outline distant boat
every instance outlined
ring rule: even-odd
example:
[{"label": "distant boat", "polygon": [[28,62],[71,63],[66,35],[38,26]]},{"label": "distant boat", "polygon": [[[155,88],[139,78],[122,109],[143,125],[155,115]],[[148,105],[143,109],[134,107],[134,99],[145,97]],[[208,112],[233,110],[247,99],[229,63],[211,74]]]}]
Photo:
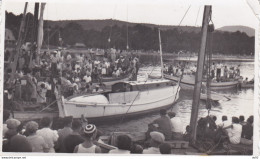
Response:
[{"label": "distant boat", "polygon": [[163,108],[169,108],[175,103],[179,96],[178,86],[173,82],[169,80],[161,79],[157,79],[159,80],[154,80],[141,82],[133,81],[120,82],[113,85],[111,91],[107,92],[89,95],[85,95],[76,97],[69,98],[62,101],[62,106],[64,111],[64,116],[73,116],[73,118],[81,118],[82,115],[89,120],[105,120],[125,116],[125,115],[130,116],[145,114],[149,112],[157,111]]},{"label": "distant boat", "polygon": [[[226,82],[211,82],[210,84],[210,88],[213,90],[224,89],[228,89],[237,87],[239,83],[239,81],[230,81]],[[180,85],[182,89],[193,89],[195,84],[195,77],[192,75],[184,75],[182,79],[181,80]],[[180,77],[172,76],[173,75],[164,74],[164,78],[175,81],[176,82],[178,82]],[[206,82],[202,82],[203,85],[206,85]]]}]

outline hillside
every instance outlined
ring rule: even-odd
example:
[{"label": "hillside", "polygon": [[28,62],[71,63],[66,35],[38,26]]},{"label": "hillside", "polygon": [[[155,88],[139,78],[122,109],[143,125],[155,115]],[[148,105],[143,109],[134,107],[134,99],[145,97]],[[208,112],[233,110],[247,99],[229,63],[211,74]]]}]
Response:
[{"label": "hillside", "polygon": [[245,26],[226,26],[219,28],[216,30],[231,32],[237,32],[235,31],[245,32],[248,36],[252,37],[255,36],[255,29]]},{"label": "hillside", "polygon": [[[75,20],[57,21],[46,21],[47,24],[52,27],[56,26],[63,27],[72,22],[76,23],[81,25],[84,30],[89,30],[94,29],[92,30],[100,31],[104,28],[108,26],[112,26],[116,25],[119,27],[125,26],[128,24],[129,27],[132,27],[140,23],[133,23],[117,20],[110,19],[106,19],[104,20]],[[180,26],[162,25],[157,25],[153,24],[141,23],[144,26],[146,26],[151,28],[160,27],[162,31],[163,30],[173,29],[177,28],[179,30],[186,32],[196,32],[196,33],[200,32],[200,27],[186,26]]]}]

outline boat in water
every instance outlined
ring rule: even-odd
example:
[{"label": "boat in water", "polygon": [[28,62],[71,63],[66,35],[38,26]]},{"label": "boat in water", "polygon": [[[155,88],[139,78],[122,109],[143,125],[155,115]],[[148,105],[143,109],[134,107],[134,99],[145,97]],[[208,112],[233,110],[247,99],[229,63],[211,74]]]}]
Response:
[{"label": "boat in water", "polygon": [[[211,90],[226,89],[234,88],[238,86],[239,85],[239,81],[237,80],[233,80],[235,81],[218,82],[211,81],[210,86]],[[190,89],[194,89],[195,82],[195,78],[194,75],[184,75],[180,82],[180,85],[182,89],[188,90]],[[164,78],[177,82],[180,80],[180,77],[170,75],[166,74],[164,74]],[[204,81],[203,80],[202,85],[206,85],[206,81]]]},{"label": "boat in water", "polygon": [[113,85],[111,91],[96,94],[86,95],[63,99],[61,104],[65,116],[73,116],[73,118],[81,118],[82,115],[88,119],[92,121],[103,120],[125,116],[129,117],[132,116],[144,114],[151,112],[158,111],[159,109],[171,107],[177,100],[179,96],[179,90],[178,86],[173,82],[169,80],[161,79],[156,80],[142,81],[143,82],[134,81],[130,81],[120,82]]}]

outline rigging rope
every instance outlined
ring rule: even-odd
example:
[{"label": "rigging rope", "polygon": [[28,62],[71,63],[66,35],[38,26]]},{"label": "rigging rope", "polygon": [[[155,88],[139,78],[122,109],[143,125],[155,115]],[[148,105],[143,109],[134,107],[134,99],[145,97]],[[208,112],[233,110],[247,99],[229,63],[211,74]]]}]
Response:
[{"label": "rigging rope", "polygon": [[201,6],[200,6],[198,11],[195,23],[195,27],[196,26],[198,18],[198,17],[200,10]]},{"label": "rigging rope", "polygon": [[180,26],[182,22],[187,14],[191,6],[191,4],[186,11],[180,22],[178,26]]}]

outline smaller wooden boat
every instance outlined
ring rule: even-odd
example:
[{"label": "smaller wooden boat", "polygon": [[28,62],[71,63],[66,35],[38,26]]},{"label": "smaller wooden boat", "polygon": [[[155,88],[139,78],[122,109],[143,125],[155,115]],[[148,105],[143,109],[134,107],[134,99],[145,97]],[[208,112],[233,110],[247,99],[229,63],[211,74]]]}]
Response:
[{"label": "smaller wooden boat", "polygon": [[[239,81],[229,81],[225,82],[211,82],[210,84],[210,88],[213,90],[224,89],[228,89],[237,87],[239,83]],[[188,90],[193,89],[194,89],[195,82],[195,78],[194,75],[184,75],[180,83],[181,88],[184,89]],[[178,82],[180,77],[173,76],[166,74],[164,74],[164,77],[167,79],[172,80],[176,82]],[[202,84],[205,85],[206,85],[206,82],[203,81]]]}]

